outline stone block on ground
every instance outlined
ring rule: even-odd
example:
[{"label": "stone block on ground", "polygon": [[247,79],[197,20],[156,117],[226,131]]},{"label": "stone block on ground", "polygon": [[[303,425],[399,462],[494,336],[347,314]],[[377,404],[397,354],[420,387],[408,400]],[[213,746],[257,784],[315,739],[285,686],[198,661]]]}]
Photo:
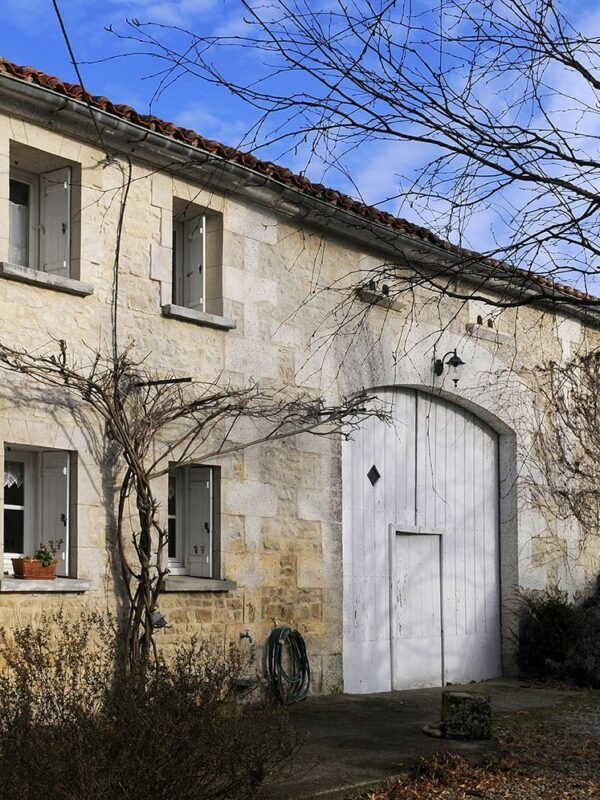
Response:
[{"label": "stone block on ground", "polygon": [[488,695],[472,692],[444,691],[442,697],[442,728],[446,738],[459,739],[472,739],[483,740],[492,738],[491,700]]}]

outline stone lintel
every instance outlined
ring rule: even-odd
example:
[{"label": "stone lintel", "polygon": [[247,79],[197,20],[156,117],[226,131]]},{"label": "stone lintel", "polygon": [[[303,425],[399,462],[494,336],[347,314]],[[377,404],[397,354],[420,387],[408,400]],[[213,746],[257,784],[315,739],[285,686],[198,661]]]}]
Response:
[{"label": "stone lintel", "polygon": [[12,264],[8,262],[0,262],[0,278],[2,278],[32,285],[77,296],[85,297],[93,294],[94,290],[92,285],[75,279],[50,274],[43,271]]}]

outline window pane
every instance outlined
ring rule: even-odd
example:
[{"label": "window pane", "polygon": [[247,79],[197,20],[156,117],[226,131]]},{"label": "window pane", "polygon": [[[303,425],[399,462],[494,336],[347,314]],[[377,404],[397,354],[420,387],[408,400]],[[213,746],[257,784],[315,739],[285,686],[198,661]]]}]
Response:
[{"label": "window pane", "polygon": [[29,239],[30,217],[30,185],[11,179],[10,184],[9,236],[9,261],[22,266],[29,266]]},{"label": "window pane", "polygon": [[175,476],[169,476],[168,491],[168,516],[176,516],[176,492],[177,480]]},{"label": "window pane", "polygon": [[179,303],[179,291],[178,284],[179,280],[178,261],[179,248],[178,247],[178,228],[174,226],[173,228],[172,251],[172,301],[175,305]]},{"label": "window pane", "polygon": [[10,202],[19,205],[29,207],[30,193],[30,185],[13,179],[10,182],[9,196]]},{"label": "window pane", "polygon": [[183,258],[184,292],[183,305],[194,309],[203,310],[204,306],[204,217],[196,217],[185,222],[184,227],[184,251]]},{"label": "window pane", "polygon": [[4,509],[4,550],[8,553],[24,553],[24,511],[18,510]]},{"label": "window pane", "polygon": [[24,506],[24,463],[17,461],[5,461],[4,486],[4,505]]},{"label": "window pane", "polygon": [[173,559],[177,557],[176,536],[176,520],[173,518],[168,518],[168,557]]}]

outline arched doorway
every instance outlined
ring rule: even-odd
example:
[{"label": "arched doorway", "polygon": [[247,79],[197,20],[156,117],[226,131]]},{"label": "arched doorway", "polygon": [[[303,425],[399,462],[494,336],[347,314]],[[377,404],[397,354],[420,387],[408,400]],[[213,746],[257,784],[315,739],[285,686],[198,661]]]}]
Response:
[{"label": "arched doorway", "polygon": [[377,396],[391,414],[392,425],[371,417],[345,446],[343,461],[344,521],[343,548],[344,596],[344,683],[346,692],[373,692],[480,680],[501,675],[498,437],[495,431],[471,412],[446,400],[411,388],[378,392]]}]

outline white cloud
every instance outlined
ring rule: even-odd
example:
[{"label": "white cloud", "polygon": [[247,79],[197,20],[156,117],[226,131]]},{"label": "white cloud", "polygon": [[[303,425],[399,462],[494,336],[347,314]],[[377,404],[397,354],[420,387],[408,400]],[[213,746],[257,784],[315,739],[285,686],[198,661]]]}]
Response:
[{"label": "white cloud", "polygon": [[196,20],[207,12],[212,10],[217,0],[167,0],[163,2],[156,0],[109,0],[110,5],[130,18],[140,16],[141,22],[156,22],[169,25],[182,25]]},{"label": "white cloud", "polygon": [[227,145],[235,147],[242,143],[248,128],[248,122],[240,119],[230,120],[224,117],[220,117],[212,113],[200,102],[194,102],[177,112],[174,116],[174,121],[180,126],[193,129],[206,138],[214,139]]}]

